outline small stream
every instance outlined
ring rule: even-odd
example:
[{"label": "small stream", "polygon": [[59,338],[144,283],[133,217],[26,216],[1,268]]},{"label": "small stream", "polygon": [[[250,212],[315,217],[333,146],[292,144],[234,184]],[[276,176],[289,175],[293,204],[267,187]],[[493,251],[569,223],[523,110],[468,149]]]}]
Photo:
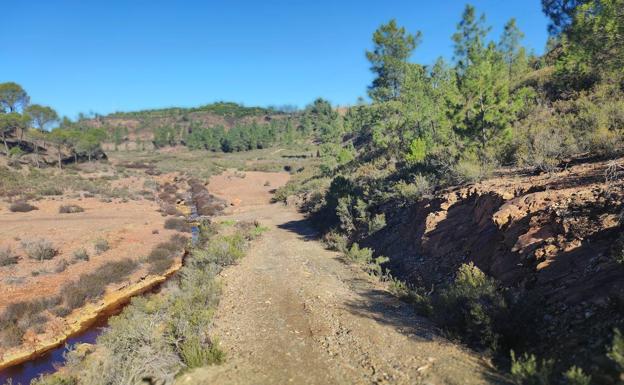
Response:
[{"label": "small stream", "polygon": [[[32,380],[44,375],[53,373],[65,363],[65,353],[75,345],[80,344],[95,344],[98,336],[107,328],[109,319],[113,316],[120,314],[128,303],[130,303],[130,297],[128,301],[113,310],[100,315],[86,330],[71,337],[62,345],[47,352],[29,361],[1,370],[0,371],[0,385],[6,384],[11,379],[13,385],[28,385]],[[192,236],[191,242],[193,246],[199,241],[199,228],[196,221],[199,218],[197,208],[190,198],[188,201],[191,211],[188,220],[192,222],[191,232]],[[141,295],[152,294],[159,292],[161,288],[168,280],[167,280]],[[171,277],[175,277],[174,273]]]},{"label": "small stream", "polygon": [[120,313],[124,309],[122,306],[100,317],[86,330],[70,338],[61,346],[51,350],[32,360],[0,371],[0,384],[4,384],[11,378],[14,385],[20,384],[25,385],[29,384],[34,379],[42,375],[49,374],[55,372],[57,367],[61,365],[66,361],[64,355],[73,345],[85,343],[94,344],[97,338],[105,329],[108,325],[109,318]]}]

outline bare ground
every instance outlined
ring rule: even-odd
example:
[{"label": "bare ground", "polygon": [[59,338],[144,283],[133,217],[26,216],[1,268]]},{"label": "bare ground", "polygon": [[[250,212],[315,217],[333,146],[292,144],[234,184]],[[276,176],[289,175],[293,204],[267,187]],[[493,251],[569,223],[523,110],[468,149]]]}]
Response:
[{"label": "bare ground", "polygon": [[355,266],[344,264],[336,253],[324,249],[309,223],[291,207],[269,203],[269,186],[259,193],[258,181],[267,179],[274,188],[286,180],[275,175],[248,175],[244,178],[234,177],[239,190],[231,185],[225,190],[231,171],[212,180],[208,190],[224,198],[239,200],[221,220],[257,220],[270,229],[259,240],[254,242],[245,259],[238,265],[225,270],[222,279],[224,290],[212,330],[228,356],[225,364],[196,370],[180,377],[178,383],[185,384],[471,384],[500,383],[505,381],[478,356],[439,337],[435,328],[424,319],[417,316],[408,305],[399,301],[387,293],[382,286]]}]

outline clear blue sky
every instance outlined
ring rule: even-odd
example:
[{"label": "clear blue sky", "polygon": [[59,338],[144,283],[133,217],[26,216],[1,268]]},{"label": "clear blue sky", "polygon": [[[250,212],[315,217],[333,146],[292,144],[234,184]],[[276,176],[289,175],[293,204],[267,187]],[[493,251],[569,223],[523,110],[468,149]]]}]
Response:
[{"label": "clear blue sky", "polygon": [[[202,1],[126,0],[29,0],[6,3],[0,12],[0,36],[4,36],[0,51],[0,81],[16,81],[24,86],[34,102],[48,105],[73,118],[79,112],[108,112],[172,106],[194,106],[220,100],[239,102],[249,105],[293,104],[304,106],[320,95],[339,105],[351,104],[364,95],[371,78],[364,52],[371,47],[371,33],[382,23],[394,18],[411,31],[422,30],[424,41],[414,54],[413,61],[430,64],[439,56],[452,57],[451,37],[466,2],[459,0],[426,1],[422,0],[349,1],[327,0]],[[505,21],[514,16],[526,36],[524,44],[537,53],[542,53],[547,36],[547,21],[542,14],[539,0],[473,0],[472,4],[485,14],[493,28],[492,36],[498,38]]]}]

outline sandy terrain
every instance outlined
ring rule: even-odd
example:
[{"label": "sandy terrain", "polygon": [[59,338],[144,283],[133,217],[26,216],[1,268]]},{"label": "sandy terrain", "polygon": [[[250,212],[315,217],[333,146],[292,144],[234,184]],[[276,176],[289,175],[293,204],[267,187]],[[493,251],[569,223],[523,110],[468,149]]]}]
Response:
[{"label": "sandy terrain", "polygon": [[220,198],[225,200],[233,206],[238,207],[243,207],[269,204],[271,196],[271,191],[283,185],[288,181],[290,176],[288,173],[276,172],[238,172],[234,170],[227,170],[229,171],[211,177],[208,186],[208,191],[212,194]]},{"label": "sandy terrain", "polygon": [[[40,209],[25,213],[13,213],[6,209],[0,210],[0,247],[9,246],[21,256],[18,265],[0,267],[0,309],[13,302],[41,297],[41,293],[51,296],[57,292],[63,284],[70,280],[76,279],[82,274],[94,271],[103,263],[128,258],[139,258],[148,253],[154,245],[167,239],[175,232],[163,229],[165,218],[157,211],[158,207],[156,203],[147,200],[105,203],[96,198],[73,199],[69,198],[57,198],[31,202]],[[59,251],[58,255],[51,260],[43,262],[32,260],[25,256],[20,244],[22,240],[39,238],[50,240]],[[72,261],[74,251],[84,247],[89,253],[91,261],[72,264],[64,271],[60,273],[53,272],[60,260]],[[76,204],[84,208],[85,212],[69,214],[58,214],[59,207],[63,204]],[[105,238],[109,243],[111,249],[99,255],[95,254],[93,247],[94,241],[99,238]],[[34,271],[44,272],[36,277],[32,275]],[[137,278],[142,274],[139,270],[132,278]],[[152,232],[158,230],[157,235]]]},{"label": "sandy terrain", "polygon": [[[478,384],[502,382],[501,378],[477,356],[437,336],[436,329],[426,321],[416,316],[410,306],[397,300],[386,292],[380,283],[368,276],[358,267],[344,264],[336,253],[324,249],[307,221],[294,208],[269,203],[269,190],[286,181],[287,175],[250,173],[241,179],[230,172],[211,179],[209,186],[211,192],[231,201],[239,199],[238,206],[230,207],[221,220],[257,220],[270,229],[252,247],[240,264],[225,270],[222,276],[224,290],[211,333],[218,338],[228,357],[225,364],[196,370],[180,377],[177,383],[184,384],[436,384]],[[272,187],[263,186],[268,179]]]}]

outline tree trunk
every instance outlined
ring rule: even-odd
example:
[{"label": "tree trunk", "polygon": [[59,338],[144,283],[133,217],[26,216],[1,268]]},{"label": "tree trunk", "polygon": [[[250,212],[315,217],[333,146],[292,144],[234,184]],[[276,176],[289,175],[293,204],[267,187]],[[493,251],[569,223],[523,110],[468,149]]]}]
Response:
[{"label": "tree trunk", "polygon": [[57,147],[58,157],[58,165],[59,169],[62,169],[61,151],[61,147],[60,145]]}]

